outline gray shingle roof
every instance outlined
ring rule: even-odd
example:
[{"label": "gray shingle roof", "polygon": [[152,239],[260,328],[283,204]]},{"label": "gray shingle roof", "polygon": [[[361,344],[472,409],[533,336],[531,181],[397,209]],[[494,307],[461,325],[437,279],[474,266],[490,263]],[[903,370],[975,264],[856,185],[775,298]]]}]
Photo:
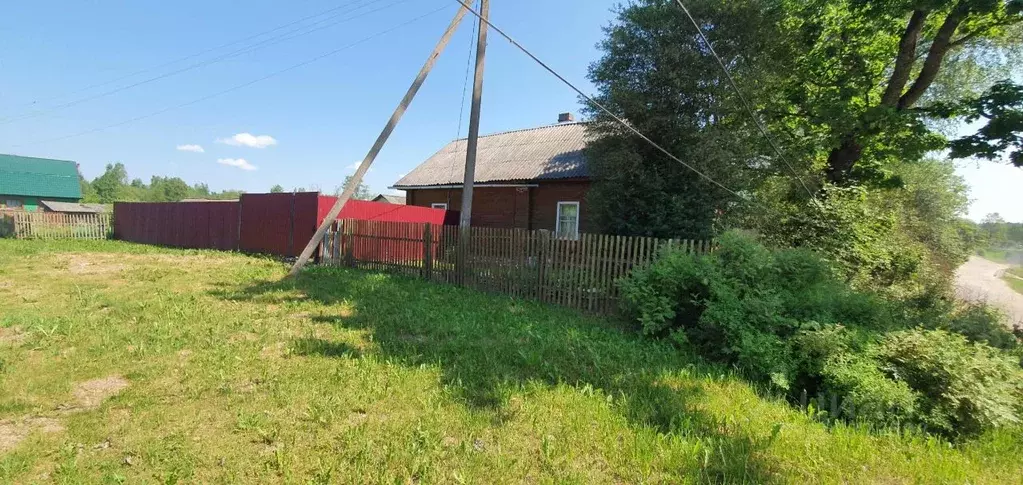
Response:
[{"label": "gray shingle roof", "polygon": [[[516,181],[543,180],[589,177],[589,173],[583,152],[586,145],[586,123],[564,123],[556,125],[508,132],[479,137],[475,178],[475,183],[490,183]],[[461,139],[450,143],[396,183],[394,188],[443,185],[461,185],[464,175],[464,166],[466,154],[466,139]]]},{"label": "gray shingle roof", "polygon": [[380,194],[374,198],[373,201],[378,202],[382,202],[399,205],[406,205],[406,195]]},{"label": "gray shingle roof", "polygon": [[79,203],[63,202],[44,200],[39,202],[52,212],[73,213],[99,213],[110,212],[109,207],[103,204],[95,204]]}]

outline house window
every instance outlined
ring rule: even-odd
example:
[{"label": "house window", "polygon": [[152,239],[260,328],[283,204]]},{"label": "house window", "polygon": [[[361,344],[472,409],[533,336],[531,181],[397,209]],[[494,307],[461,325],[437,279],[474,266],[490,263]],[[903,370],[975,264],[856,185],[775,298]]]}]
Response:
[{"label": "house window", "polygon": [[556,233],[558,238],[567,239],[578,239],[579,235],[579,222],[580,218],[579,209],[579,202],[571,201],[567,202],[558,202],[557,207]]},{"label": "house window", "polygon": [[21,200],[13,199],[9,199],[5,201],[5,204],[6,208],[13,209],[18,209],[23,207],[23,203]]},{"label": "house window", "polygon": [[436,209],[447,210],[448,205],[445,203],[435,203],[431,204],[431,209]]}]

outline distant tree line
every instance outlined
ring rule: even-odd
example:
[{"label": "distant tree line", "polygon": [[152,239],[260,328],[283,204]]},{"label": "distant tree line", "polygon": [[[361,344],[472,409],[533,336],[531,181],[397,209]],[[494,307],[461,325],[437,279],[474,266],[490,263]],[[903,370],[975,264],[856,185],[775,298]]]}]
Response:
[{"label": "distant tree line", "polygon": [[[90,181],[79,175],[84,202],[91,203],[136,202],[175,202],[188,199],[227,200],[238,199],[243,192],[239,190],[226,190],[218,192],[211,191],[206,183],[189,184],[179,177],[152,176],[148,184],[139,178],[130,179],[123,163],[107,164],[104,173]],[[360,183],[353,197],[357,200],[370,200],[374,196],[366,184]],[[277,183],[269,189],[269,193],[300,192],[307,192],[306,187],[296,187],[289,191]],[[334,195],[340,195],[352,176],[348,176],[343,183],[335,191]],[[311,191],[320,190],[315,188]]]},{"label": "distant tree line", "polygon": [[986,216],[978,226],[978,231],[980,236],[985,244],[990,247],[1023,246],[1023,223],[1016,223],[1006,222],[1002,216],[998,213],[991,213]]},{"label": "distant tree line", "polygon": [[80,181],[84,202],[91,203],[135,202],[173,202],[188,199],[230,200],[239,198],[242,192],[237,190],[227,190],[213,193],[205,183],[189,184],[178,177],[153,176],[148,184],[139,178],[129,179],[125,166],[121,163],[107,164],[104,173],[90,181],[81,176]]}]

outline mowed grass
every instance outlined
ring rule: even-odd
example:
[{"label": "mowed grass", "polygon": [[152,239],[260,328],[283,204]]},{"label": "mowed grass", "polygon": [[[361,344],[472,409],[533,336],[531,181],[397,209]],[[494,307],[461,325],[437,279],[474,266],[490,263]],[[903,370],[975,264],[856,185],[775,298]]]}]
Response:
[{"label": "mowed grass", "polygon": [[987,260],[1002,264],[1008,264],[1010,252],[1006,250],[994,249],[981,249],[977,251],[980,256]]},{"label": "mowed grass", "polygon": [[1023,294],[1023,268],[1015,268],[1007,270],[1007,275],[1002,278],[1009,284],[1009,286],[1017,292]]},{"label": "mowed grass", "polygon": [[[255,482],[312,483],[722,483],[1017,483],[1023,480],[1023,437],[1018,431],[997,433],[957,446],[932,438],[839,425],[828,427],[774,399],[763,397],[727,370],[702,364],[671,346],[643,339],[614,322],[542,305],[378,274],[322,268],[306,272],[297,281],[279,282],[287,268],[273,260],[223,253],[172,250],[113,243],[0,241],[0,423],[59,423],[35,428],[0,455],[0,483],[222,483]],[[129,384],[93,408],[74,408],[81,383],[115,376]]]}]

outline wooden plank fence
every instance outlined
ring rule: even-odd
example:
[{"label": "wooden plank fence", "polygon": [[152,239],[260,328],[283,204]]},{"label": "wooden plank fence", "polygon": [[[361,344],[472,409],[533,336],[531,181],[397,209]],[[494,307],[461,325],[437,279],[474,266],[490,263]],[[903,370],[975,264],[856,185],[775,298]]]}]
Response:
[{"label": "wooden plank fence", "polygon": [[14,212],[9,215],[13,218],[14,236],[19,239],[107,239],[111,232],[111,215],[104,213],[76,214],[49,212]]},{"label": "wooden plank fence", "polygon": [[480,290],[561,305],[597,314],[615,313],[620,295],[616,282],[634,269],[650,264],[663,248],[674,247],[693,253],[711,252],[713,244],[707,241],[585,234],[574,240],[558,239],[550,231],[475,227],[464,231],[458,227],[413,223],[340,220],[325,236],[319,254],[321,264],[335,265],[390,272],[442,283],[456,284]]}]

